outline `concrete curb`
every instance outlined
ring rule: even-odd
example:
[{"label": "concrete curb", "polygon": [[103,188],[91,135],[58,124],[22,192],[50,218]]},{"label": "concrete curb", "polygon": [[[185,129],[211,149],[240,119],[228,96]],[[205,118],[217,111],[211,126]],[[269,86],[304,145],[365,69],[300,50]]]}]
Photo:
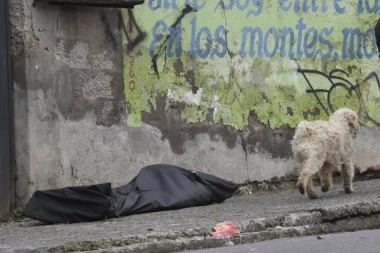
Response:
[{"label": "concrete curb", "polygon": [[318,209],[304,210],[283,215],[272,216],[264,218],[258,218],[241,222],[238,225],[240,233],[232,236],[216,237],[209,236],[210,228],[191,229],[166,233],[152,233],[148,235],[127,236],[123,239],[112,240],[84,241],[72,242],[53,247],[46,248],[22,249],[17,252],[87,252],[89,251],[98,253],[113,252],[111,253],[128,252],[142,253],[149,252],[163,253],[208,248],[213,248],[231,245],[250,243],[281,238],[313,235],[353,231],[368,229],[375,229],[380,228],[380,201],[362,202],[326,207]]}]

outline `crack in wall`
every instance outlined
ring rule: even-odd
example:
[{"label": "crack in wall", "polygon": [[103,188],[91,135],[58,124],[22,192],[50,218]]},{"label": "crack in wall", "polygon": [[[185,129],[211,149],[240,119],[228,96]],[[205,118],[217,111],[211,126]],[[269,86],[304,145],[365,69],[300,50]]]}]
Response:
[{"label": "crack in wall", "polygon": [[28,0],[26,0],[26,5],[30,13],[30,22],[31,22],[30,26],[32,34],[35,40],[40,41],[40,39],[36,36],[34,28],[33,13],[30,6],[28,2]]}]

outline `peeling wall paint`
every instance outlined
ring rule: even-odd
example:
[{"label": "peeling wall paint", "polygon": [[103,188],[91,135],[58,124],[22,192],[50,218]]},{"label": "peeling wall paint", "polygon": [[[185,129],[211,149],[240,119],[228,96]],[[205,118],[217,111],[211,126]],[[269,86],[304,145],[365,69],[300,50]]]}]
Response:
[{"label": "peeling wall paint", "polygon": [[123,12],[124,35],[123,43],[125,50],[124,63],[125,92],[127,104],[129,126],[141,126],[143,119],[142,115],[156,110],[158,97],[165,97],[165,110],[179,103],[186,104],[180,113],[184,123],[206,122],[211,111],[212,122],[232,126],[238,130],[248,127],[250,112],[256,114],[260,122],[267,124],[272,128],[293,127],[303,119],[325,119],[338,107],[349,107],[359,112],[361,124],[370,126],[379,125],[380,115],[376,113],[380,107],[380,83],[378,75],[379,63],[373,28],[380,8],[378,1],[362,0],[335,1],[293,0],[248,0],[204,1],[148,0],[145,4]]}]

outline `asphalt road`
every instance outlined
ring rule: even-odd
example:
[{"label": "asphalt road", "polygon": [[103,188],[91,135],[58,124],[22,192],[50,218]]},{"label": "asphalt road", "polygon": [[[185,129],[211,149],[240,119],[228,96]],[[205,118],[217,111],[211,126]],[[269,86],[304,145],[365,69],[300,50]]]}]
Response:
[{"label": "asphalt road", "polygon": [[272,253],[276,252],[287,253],[321,253],[319,252],[328,253],[376,253],[380,252],[380,230],[365,230],[356,232],[331,234],[320,236],[312,236],[296,238],[291,238],[260,242],[251,244],[231,246],[221,248],[217,248],[205,250],[187,251],[182,251],[185,253],[254,253]]}]

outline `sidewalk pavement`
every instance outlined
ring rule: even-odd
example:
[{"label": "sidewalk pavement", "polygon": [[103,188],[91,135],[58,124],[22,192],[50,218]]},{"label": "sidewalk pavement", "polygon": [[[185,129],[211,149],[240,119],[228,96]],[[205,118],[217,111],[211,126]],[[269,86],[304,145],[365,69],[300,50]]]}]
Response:
[{"label": "sidewalk pavement", "polygon": [[[338,232],[380,228],[380,179],[354,183],[355,192],[351,194],[344,194],[342,185],[335,185],[331,191],[322,194],[318,188],[321,197],[316,200],[311,200],[306,196],[301,194],[295,189],[255,193],[250,195],[238,196],[233,197],[220,204],[188,208],[177,210],[134,215],[97,222],[69,224],[45,225],[35,221],[27,220],[16,222],[0,223],[0,252],[82,252],[86,251],[95,252],[175,252],[193,249],[217,247],[242,243],[249,243],[279,238],[322,234]],[[212,237],[210,233],[214,225],[224,221],[234,221],[241,233],[232,236]]]}]

